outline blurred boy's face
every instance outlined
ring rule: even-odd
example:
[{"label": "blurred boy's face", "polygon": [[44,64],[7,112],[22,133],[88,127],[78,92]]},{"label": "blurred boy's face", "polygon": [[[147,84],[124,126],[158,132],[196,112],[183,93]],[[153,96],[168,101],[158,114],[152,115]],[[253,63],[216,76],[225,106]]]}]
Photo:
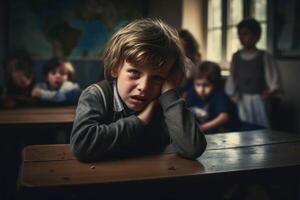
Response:
[{"label": "blurred boy's face", "polygon": [[197,95],[203,99],[205,99],[209,97],[211,95],[214,88],[213,84],[209,81],[207,79],[203,78],[204,79],[195,79],[194,82],[194,88],[195,90]]},{"label": "blurred boy's face", "polygon": [[25,89],[29,87],[32,82],[32,78],[26,76],[25,72],[21,70],[13,69],[15,70],[12,70],[11,74],[13,83],[16,87],[20,88],[24,88]]},{"label": "blurred boy's face", "polygon": [[166,66],[159,69],[152,69],[145,66],[141,67],[137,67],[125,61],[119,68],[112,72],[112,77],[117,79],[117,86],[118,92],[122,100],[126,105],[130,109],[136,111],[140,111],[144,109],[149,103],[160,95],[162,86],[169,73],[171,66]]},{"label": "blurred boy's face", "polygon": [[47,81],[50,87],[50,89],[54,90],[58,90],[62,85],[68,78],[67,72],[64,66],[62,65],[53,70],[48,73],[47,77]]},{"label": "blurred boy's face", "polygon": [[238,33],[239,39],[241,43],[244,47],[244,48],[248,49],[247,48],[255,47],[256,44],[258,40],[259,39],[257,35],[253,34],[248,28],[242,28],[238,30]]}]

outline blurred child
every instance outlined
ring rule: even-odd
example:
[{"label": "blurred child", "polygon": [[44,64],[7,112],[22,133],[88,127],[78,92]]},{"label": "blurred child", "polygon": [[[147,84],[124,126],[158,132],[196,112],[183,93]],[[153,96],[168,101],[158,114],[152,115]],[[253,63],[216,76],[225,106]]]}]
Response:
[{"label": "blurred child", "polygon": [[257,49],[256,45],[261,35],[261,28],[259,23],[254,19],[247,19],[240,22],[237,26],[239,39],[244,49],[238,51],[233,55],[231,65],[231,72],[226,84],[226,92],[237,103],[239,112],[240,120],[265,127],[270,127],[268,104],[271,97],[277,95],[280,90],[280,85],[278,69],[273,57],[265,51]]},{"label": "blurred child", "polygon": [[6,86],[3,92],[2,103],[3,108],[9,108],[22,106],[26,106],[33,105],[35,101],[31,96],[31,91],[33,87],[33,64],[31,58],[26,52],[20,51],[9,56],[6,60],[4,64],[4,69],[6,76]]},{"label": "blurred child", "polygon": [[220,68],[217,63],[206,61],[200,64],[194,74],[193,79],[194,87],[189,89],[187,95],[187,104],[194,113],[195,113],[199,120],[201,129],[207,133],[213,133],[220,132],[237,130],[241,125],[237,115],[237,112],[234,105],[229,98],[225,93],[223,87],[221,83],[221,72]]},{"label": "blurred child", "polygon": [[206,140],[198,126],[194,114],[188,110],[176,89],[176,85],[179,85],[184,75],[184,59],[176,30],[159,20],[141,19],[132,22],[117,32],[111,39],[104,55],[104,63],[106,79],[100,83],[92,85],[83,91],[78,104],[72,132],[70,146],[75,155],[81,160],[92,161],[107,158],[149,153],[160,152],[170,143],[176,153],[188,159],[194,159],[198,157],[204,152],[206,145]]},{"label": "blurred child", "polygon": [[78,84],[72,82],[74,75],[74,69],[71,63],[61,58],[51,58],[46,64],[43,69],[43,76],[45,81],[40,83],[36,84],[32,92],[32,96],[38,98],[43,101],[48,103],[69,104],[76,104],[80,95],[81,91]]},{"label": "blurred child", "polygon": [[200,64],[201,60],[201,55],[199,51],[199,46],[195,38],[194,37],[188,30],[183,29],[179,31],[179,33],[180,41],[183,48],[186,59],[185,60],[186,74],[186,78],[182,88],[183,92],[183,96],[186,97],[186,91],[193,87],[193,78],[192,76],[195,71],[196,67]]}]

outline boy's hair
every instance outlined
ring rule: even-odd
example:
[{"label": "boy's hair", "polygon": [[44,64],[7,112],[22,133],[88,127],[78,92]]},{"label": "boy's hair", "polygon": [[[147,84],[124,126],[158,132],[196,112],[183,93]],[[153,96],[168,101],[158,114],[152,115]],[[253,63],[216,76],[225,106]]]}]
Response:
[{"label": "boy's hair", "polygon": [[191,60],[195,63],[195,56],[200,56],[199,53],[198,48],[199,50],[199,46],[195,38],[194,37],[188,30],[183,29],[179,31],[179,36],[182,42],[182,45],[184,49],[185,55]]},{"label": "boy's hair", "polygon": [[[11,54],[4,60],[4,64],[6,73],[10,76],[12,72],[12,70],[18,70],[23,71],[26,77],[28,78],[32,78],[33,76],[33,62],[30,55],[25,51],[21,50],[20,50]],[[9,65],[13,64],[11,63],[14,62],[14,69]]]},{"label": "boy's hair", "polygon": [[195,74],[194,75],[194,80],[197,79],[206,79],[214,85],[214,87],[219,87],[221,84],[221,71],[220,67],[217,63],[208,61],[205,61],[200,64],[199,64]]},{"label": "boy's hair", "polygon": [[247,28],[249,30],[255,35],[259,37],[260,37],[261,33],[262,32],[261,27],[257,20],[256,20],[252,18],[248,18],[250,19],[245,19],[240,22],[237,26],[238,30],[242,29],[243,28]]},{"label": "boy's hair", "polygon": [[67,59],[58,57],[53,57],[55,58],[52,58],[44,65],[43,70],[43,77],[46,78],[48,74],[49,73],[54,70],[61,66],[65,66],[64,67],[68,76],[68,80],[71,81],[73,81],[75,75],[75,71],[72,65]]},{"label": "boy's hair", "polygon": [[184,73],[184,61],[183,52],[181,48],[180,41],[176,30],[160,20],[156,19],[139,19],[130,23],[115,33],[109,42],[104,54],[105,78],[110,81],[114,78],[110,75],[112,71],[117,69],[126,61],[137,67],[144,66],[156,68],[160,68],[168,65],[172,65],[172,70],[179,69]]}]

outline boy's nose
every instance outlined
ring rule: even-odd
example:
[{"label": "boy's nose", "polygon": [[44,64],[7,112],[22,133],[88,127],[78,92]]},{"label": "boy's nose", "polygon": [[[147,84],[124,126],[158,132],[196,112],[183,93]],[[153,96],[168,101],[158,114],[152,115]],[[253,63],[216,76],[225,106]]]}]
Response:
[{"label": "boy's nose", "polygon": [[141,78],[138,84],[138,85],[137,89],[141,92],[144,92],[148,89],[149,85],[149,81],[147,77],[142,77],[144,78]]}]

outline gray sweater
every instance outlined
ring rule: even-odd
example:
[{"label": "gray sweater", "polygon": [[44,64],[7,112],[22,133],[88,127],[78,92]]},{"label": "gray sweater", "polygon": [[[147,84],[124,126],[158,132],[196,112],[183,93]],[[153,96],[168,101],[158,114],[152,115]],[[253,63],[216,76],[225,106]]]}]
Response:
[{"label": "gray sweater", "polygon": [[[94,161],[114,157],[148,153],[161,152],[170,142],[177,154],[188,159],[194,159],[200,156],[204,151],[206,147],[206,140],[198,125],[194,114],[187,109],[184,102],[180,97],[176,90],[170,90],[161,95],[158,99],[159,104],[149,124],[143,125],[136,113],[130,110],[123,104],[125,109],[119,111],[116,107],[116,96],[116,92],[102,92],[106,90],[99,89],[98,85],[94,84],[83,91],[80,97],[72,130],[70,143],[71,149],[78,159],[85,161]],[[113,91],[113,85],[110,84],[110,90]]]}]

